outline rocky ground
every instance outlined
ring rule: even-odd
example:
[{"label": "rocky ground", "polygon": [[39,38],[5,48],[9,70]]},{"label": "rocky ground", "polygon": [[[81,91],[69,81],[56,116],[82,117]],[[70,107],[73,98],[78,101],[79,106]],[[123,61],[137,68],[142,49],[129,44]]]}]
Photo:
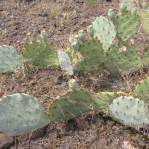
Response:
[{"label": "rocky ground", "polygon": [[[45,29],[48,33],[48,40],[58,48],[64,48],[68,46],[68,38],[70,33],[74,33],[90,24],[97,16],[106,14],[108,9],[111,8],[117,9],[118,4],[118,0],[109,1],[98,1],[94,3],[95,0],[34,0],[31,2],[21,2],[18,0],[0,0],[0,44],[7,44],[15,47],[21,53],[26,42],[27,36],[29,33],[34,38],[38,38],[41,30]],[[101,113],[95,113],[91,112],[83,115],[79,118],[70,120],[67,124],[50,124],[46,127],[31,134],[14,138],[14,144],[9,148],[14,149],[57,149],[99,149],[148,149],[149,147],[148,130],[139,132],[121,125],[107,117]],[[58,97],[66,93],[68,89],[66,83],[68,78],[64,76],[60,70],[38,70],[34,69],[26,75],[19,73],[15,75],[0,75],[0,96],[20,92],[26,93],[37,97],[46,110],[51,103]],[[85,76],[78,76],[78,82],[84,87],[89,87],[90,90],[97,92],[104,88],[101,84],[101,80],[109,81],[105,71],[103,76],[100,72],[92,76],[89,75]],[[143,77],[144,73],[142,71],[141,75],[137,74],[125,83],[110,82],[111,90],[115,89],[114,87],[116,83],[117,85],[116,89],[128,90],[127,85],[128,81],[133,86],[138,78]],[[136,35],[135,39],[139,44],[144,42],[146,45],[149,41],[146,38]],[[8,138],[0,136],[0,140],[4,142],[8,139],[9,143],[12,141]]]}]

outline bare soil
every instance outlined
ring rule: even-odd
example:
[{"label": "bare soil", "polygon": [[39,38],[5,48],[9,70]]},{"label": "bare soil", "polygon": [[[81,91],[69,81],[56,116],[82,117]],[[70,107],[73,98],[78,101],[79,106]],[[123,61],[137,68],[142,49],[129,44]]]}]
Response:
[{"label": "bare soil", "polygon": [[[90,0],[35,0],[31,2],[25,2],[17,3],[16,0],[0,0],[0,45],[5,44],[13,46],[21,53],[26,42],[27,38],[27,34],[31,34],[33,39],[34,38],[38,39],[41,30],[45,29],[49,32],[48,40],[58,48],[64,48],[69,45],[68,40],[70,33],[76,32],[90,24],[97,16],[106,14],[108,9],[111,8],[117,9],[118,5],[118,0],[113,0],[112,2],[100,1],[100,0],[94,5],[88,2]],[[131,128],[121,125],[107,117],[101,112],[97,113],[92,112],[81,115],[83,116],[76,119],[72,119],[66,124],[61,123],[57,124],[50,124],[46,127],[29,134],[15,138],[15,142],[11,149],[66,149],[141,149],[149,149],[149,129],[141,131],[137,131]],[[40,103],[41,103],[47,112],[48,106],[56,100],[58,96],[65,94],[68,90],[67,84],[68,78],[59,70],[40,70],[33,68],[26,74],[19,72],[15,74],[0,75],[0,96],[15,93],[17,92],[30,94],[38,98]],[[114,82],[108,78],[108,73],[106,72],[98,72],[92,75],[88,74],[84,76],[77,76],[77,79],[82,88],[87,88],[95,92],[103,90],[124,90],[129,92],[134,86],[136,82],[148,73],[144,71],[129,77],[126,82],[120,81]],[[145,37],[137,36],[133,39],[139,44],[144,42],[148,46],[148,41]],[[105,82],[110,82],[106,86]]]}]

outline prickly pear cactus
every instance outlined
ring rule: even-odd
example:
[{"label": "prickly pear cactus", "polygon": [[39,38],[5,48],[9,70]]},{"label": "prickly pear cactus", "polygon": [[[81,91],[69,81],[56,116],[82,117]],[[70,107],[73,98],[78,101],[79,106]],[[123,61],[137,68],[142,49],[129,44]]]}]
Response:
[{"label": "prickly pear cactus", "polygon": [[138,128],[139,127],[143,127],[147,125],[149,125],[149,110],[146,104],[142,101],[137,98],[135,98],[131,96],[127,97],[128,96],[121,96],[119,97],[114,99],[112,103],[109,107],[111,111],[113,116],[121,122],[126,125],[127,125]]},{"label": "prickly pear cactus", "polygon": [[93,109],[94,106],[91,95],[88,92],[84,91],[72,91],[74,92],[70,92],[63,96],[52,104],[49,108],[49,118],[51,122],[53,121],[57,122],[59,121],[63,122],[69,120],[69,119],[77,117],[81,115],[82,113],[87,112]]},{"label": "prickly pear cactus", "polygon": [[2,97],[1,99],[0,97],[0,132],[3,132],[11,136],[17,136],[23,134],[28,133],[34,130],[42,127],[48,124],[49,122],[47,115],[44,113],[42,108],[34,97],[25,94],[21,94],[17,93],[12,95]]},{"label": "prickly pear cactus", "polygon": [[138,96],[137,97],[144,100],[145,101],[149,102],[149,77],[147,77],[147,78],[139,82],[136,87],[134,91],[134,96]]},{"label": "prickly pear cactus", "polygon": [[133,7],[132,0],[120,0],[120,6],[123,7],[125,6],[127,10],[131,10]]},{"label": "prickly pear cactus", "polygon": [[144,68],[145,68],[149,69],[149,48],[147,48],[144,52],[142,59],[142,61]]},{"label": "prickly pear cactus", "polygon": [[85,37],[85,32],[82,30],[81,30],[77,33],[79,34],[74,35],[70,35],[69,40],[70,43],[72,48],[75,48],[73,49],[78,50],[83,41],[84,41]]},{"label": "prickly pear cactus", "polygon": [[147,9],[143,10],[145,9],[141,10],[140,11],[140,17],[143,29],[145,33],[149,34],[149,10]]},{"label": "prickly pear cactus", "polygon": [[119,38],[124,41],[126,41],[134,35],[139,29],[140,25],[140,21],[138,16],[136,15],[134,15],[129,12],[124,12],[126,13],[122,13],[121,15],[118,15],[117,19],[115,25],[116,23],[117,30],[117,34],[118,38]]},{"label": "prickly pear cactus", "polygon": [[99,41],[103,44],[102,45],[103,48],[106,52],[112,44],[114,39],[115,39],[116,34],[116,30],[114,25],[113,22],[102,16],[98,17],[97,17],[95,21],[92,24],[92,28],[89,29],[93,31],[93,37],[96,39],[101,40]]},{"label": "prickly pear cactus", "polygon": [[58,53],[58,57],[61,68],[63,70],[68,74],[71,75],[73,75],[73,65],[72,67],[70,59],[67,53],[61,50],[59,50]]},{"label": "prickly pear cactus", "polygon": [[122,75],[126,75],[133,72],[137,71],[142,67],[142,63],[139,55],[136,48],[135,50],[133,47],[127,46],[123,46],[123,47],[118,49],[114,48],[112,48],[109,52],[108,54],[107,52],[107,60],[105,64],[106,65],[106,69],[112,74],[110,75],[117,76]]},{"label": "prickly pear cactus", "polygon": [[13,49],[15,48],[9,46],[3,45],[4,46],[0,46],[0,73],[11,72],[15,72],[17,68],[21,67],[23,63],[22,58],[21,60],[21,56],[18,55],[16,49]]},{"label": "prickly pear cactus", "polygon": [[115,99],[115,98],[120,96],[125,94],[122,92],[99,92],[101,93],[97,93],[95,97],[95,100],[96,108],[100,110],[105,110],[102,112],[108,112],[109,109],[108,108],[111,103],[112,103],[113,99]]},{"label": "prickly pear cactus", "polygon": [[47,42],[38,41],[35,41],[27,43],[23,56],[24,56],[26,63],[32,64],[39,67],[57,67],[55,68],[59,67],[59,63],[57,53],[53,46],[47,43]]},{"label": "prickly pear cactus", "polygon": [[104,61],[105,61],[104,57],[104,53],[102,47],[102,46],[99,42],[95,40],[91,40],[91,41],[86,42],[83,44],[81,46],[79,50],[79,51],[81,55],[81,57],[78,63],[76,63],[75,68],[76,71],[85,72],[91,72],[101,69]]}]

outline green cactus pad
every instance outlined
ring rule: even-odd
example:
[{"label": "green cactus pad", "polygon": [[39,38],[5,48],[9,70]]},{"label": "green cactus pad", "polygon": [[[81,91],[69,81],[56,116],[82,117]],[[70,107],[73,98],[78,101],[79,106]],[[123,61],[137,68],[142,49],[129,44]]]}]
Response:
[{"label": "green cactus pad", "polygon": [[125,12],[127,13],[121,13],[123,14],[119,15],[116,21],[117,31],[117,35],[121,40],[126,41],[136,33],[139,29],[140,25],[140,21],[138,16],[137,15],[133,15],[129,12]]},{"label": "green cactus pad", "polygon": [[145,9],[147,10],[140,10],[140,17],[143,29],[145,33],[149,34],[149,10]]},{"label": "green cactus pad", "polygon": [[94,38],[100,40],[100,41],[102,44],[104,50],[107,51],[112,44],[114,39],[115,39],[116,33],[115,27],[113,23],[113,22],[102,16],[98,17],[97,17],[95,21],[92,23],[93,35]]},{"label": "green cactus pad", "polygon": [[72,91],[74,92],[70,92],[65,95],[61,97],[56,101],[49,107],[49,117],[51,122],[55,121],[56,122],[62,122],[67,121],[72,118],[75,118],[81,115],[82,113],[90,111],[94,107],[94,103],[93,103],[91,95],[88,92],[84,91]]},{"label": "green cactus pad", "polygon": [[122,92],[101,92],[96,94],[95,99],[96,108],[100,110],[104,110],[104,113],[106,109],[108,111],[109,104],[111,104],[113,100],[114,99],[119,96],[124,95],[124,93]]},{"label": "green cactus pad", "polygon": [[149,77],[139,82],[136,87],[134,91],[134,96],[138,96],[137,97],[144,100],[145,101],[149,102]]},{"label": "green cactus pad", "polygon": [[73,75],[73,65],[72,67],[70,59],[67,53],[62,50],[59,50],[58,53],[58,57],[61,69],[65,71],[67,73],[65,74],[72,75]]},{"label": "green cactus pad", "polygon": [[137,98],[135,98],[131,96],[127,97],[128,96],[122,96],[114,99],[112,104],[109,107],[112,113],[112,115],[122,123],[126,125],[138,128],[139,127],[143,127],[147,125],[149,125],[149,110],[146,104],[142,101]]},{"label": "green cactus pad", "polygon": [[[122,75],[126,75],[133,72],[137,71],[142,67],[142,63],[139,55],[137,50],[132,47],[129,46],[125,47],[125,46],[119,49],[113,48],[107,53],[107,61],[105,65],[106,65],[106,69],[112,74],[110,75],[117,76]],[[122,50],[124,49],[125,51]]]},{"label": "green cactus pad", "polygon": [[123,4],[125,6],[127,10],[131,10],[133,7],[132,0],[120,0],[120,5],[122,8]]},{"label": "green cactus pad", "polygon": [[59,62],[58,58],[57,53],[53,46],[50,45],[46,42],[36,41],[32,41],[34,42],[27,43],[23,56],[24,56],[26,62],[34,65],[40,67],[59,67]]},{"label": "green cactus pad", "polygon": [[103,51],[102,46],[98,41],[94,40],[86,42],[83,44],[82,44],[79,50],[81,54],[82,58],[80,62],[76,64],[75,69],[77,70],[75,71],[86,72],[92,72],[100,69],[101,68],[102,68],[103,63],[105,59],[104,60],[104,55]]},{"label": "green cactus pad", "polygon": [[148,69],[149,69],[149,48],[145,50],[142,58],[142,62],[144,67]]},{"label": "green cactus pad", "polygon": [[12,95],[2,97],[1,99],[0,97],[0,132],[6,133],[7,134],[11,136],[17,136],[23,134],[28,133],[36,129],[41,128],[48,124],[49,122],[47,115],[44,113],[42,107],[38,104],[37,100],[33,97],[25,94],[21,94],[17,93]]},{"label": "green cactus pad", "polygon": [[16,49],[15,49],[12,47],[4,45],[5,46],[0,46],[0,73],[11,72],[15,72],[17,68],[21,67],[23,65],[22,61],[23,62],[21,58],[22,57],[18,55]]}]

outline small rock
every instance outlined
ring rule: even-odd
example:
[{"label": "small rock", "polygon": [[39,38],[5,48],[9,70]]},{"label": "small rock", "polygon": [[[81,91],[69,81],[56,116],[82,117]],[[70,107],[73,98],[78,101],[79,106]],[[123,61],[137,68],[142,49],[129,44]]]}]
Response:
[{"label": "small rock", "polygon": [[6,149],[10,147],[13,143],[13,138],[10,137],[5,134],[1,133],[0,134],[0,149]]}]

